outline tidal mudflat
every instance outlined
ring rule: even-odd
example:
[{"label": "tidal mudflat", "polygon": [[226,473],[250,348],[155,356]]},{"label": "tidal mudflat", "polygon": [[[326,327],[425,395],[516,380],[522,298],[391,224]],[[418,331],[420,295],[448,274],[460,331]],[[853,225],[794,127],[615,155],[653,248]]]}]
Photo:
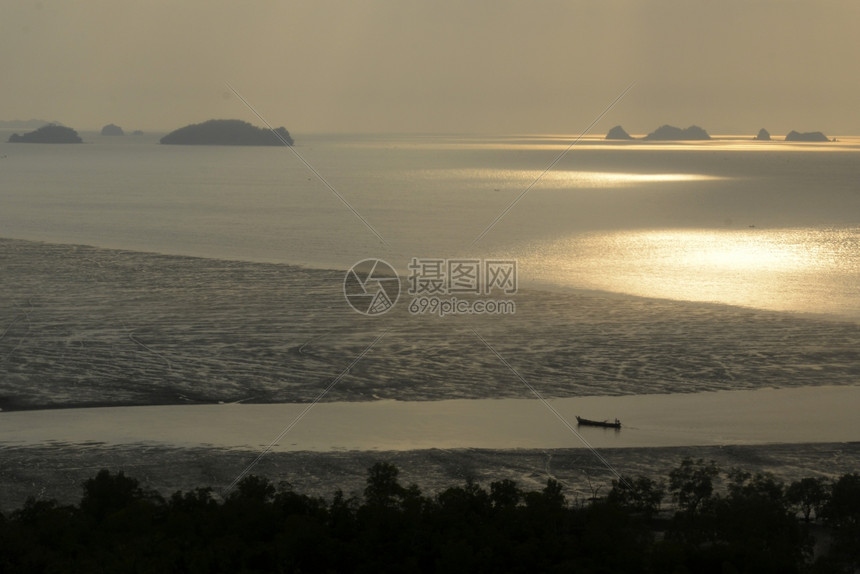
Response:
[{"label": "tidal mudflat", "polygon": [[[547,399],[590,398],[673,402],[679,394],[784,389],[853,387],[860,381],[860,326],[855,322],[710,304],[678,302],[586,292],[521,289],[516,295],[517,313],[509,316],[415,316],[402,304],[382,317],[368,318],[351,311],[343,297],[343,271],[309,269],[296,266],[173,256],[5,239],[0,241],[0,400],[3,411],[159,405],[238,407],[313,401],[381,332],[386,334],[321,400],[334,404],[389,400],[411,402],[534,398],[530,391],[475,335],[480,335]],[[338,487],[360,491],[367,466],[384,458],[404,467],[404,479],[432,489],[472,476],[479,479],[515,478],[531,488],[552,475],[564,481],[572,496],[585,496],[599,479],[606,483],[613,477],[585,448],[389,448],[365,445],[367,450],[310,451],[297,444],[292,452],[272,452],[253,471],[293,484],[297,490],[326,495]],[[29,494],[76,501],[80,482],[102,468],[122,469],[163,493],[209,484],[219,488],[229,483],[257,455],[253,449],[147,443],[71,442],[60,428],[51,439],[39,444],[15,444],[14,437],[0,446],[3,507],[17,506]],[[772,470],[787,478],[823,473],[837,474],[858,469],[857,442],[762,445],[758,445],[613,448],[607,459],[624,474],[665,474],[683,455],[702,456],[749,469]],[[270,441],[281,426],[260,435],[255,447]],[[829,424],[829,412],[809,412],[808,416]]]},{"label": "tidal mudflat", "polygon": [[828,385],[852,385],[860,382],[860,324],[850,322],[710,304],[667,301],[584,292],[555,292],[520,289],[515,316],[411,316],[403,304],[382,317],[368,318],[350,310],[343,297],[343,272],[307,269],[293,266],[160,255],[0,239],[0,407],[4,410],[71,407],[234,402],[310,402],[387,328],[385,336],[323,398],[328,401],[530,398],[531,394],[474,334],[479,333],[528,381],[546,397],[632,395]]}]

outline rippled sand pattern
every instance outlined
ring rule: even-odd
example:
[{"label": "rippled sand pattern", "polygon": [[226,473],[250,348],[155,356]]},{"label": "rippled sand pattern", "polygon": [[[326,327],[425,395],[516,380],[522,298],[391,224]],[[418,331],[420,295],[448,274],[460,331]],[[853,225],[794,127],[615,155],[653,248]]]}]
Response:
[{"label": "rippled sand pattern", "polygon": [[529,392],[475,335],[473,328],[545,396],[613,395],[860,383],[860,325],[731,307],[614,296],[521,290],[515,297],[517,313],[509,316],[411,316],[403,294],[397,308],[382,317],[364,317],[349,309],[342,294],[343,272],[305,269],[293,266],[171,256],[0,239],[0,405],[4,410],[25,408],[201,402],[291,402],[312,400],[385,329],[390,329],[377,345],[326,395],[325,400],[433,400],[455,398],[529,397]]}]

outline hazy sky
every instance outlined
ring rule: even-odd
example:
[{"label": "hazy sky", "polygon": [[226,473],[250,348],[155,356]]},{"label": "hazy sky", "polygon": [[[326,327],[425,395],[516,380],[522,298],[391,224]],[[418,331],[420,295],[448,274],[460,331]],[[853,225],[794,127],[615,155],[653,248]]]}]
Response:
[{"label": "hazy sky", "polygon": [[764,126],[777,136],[791,130],[821,130],[830,135],[860,134],[860,40],[860,4],[857,0],[687,1],[643,0],[598,1],[410,0],[319,1],[119,0],[0,0],[0,120],[47,118],[80,129],[94,129],[113,121],[126,129],[167,130],[214,117],[258,121],[224,86],[229,81],[270,123],[301,132],[411,132],[578,133],[633,81],[637,86],[594,130],[599,134],[620,123],[631,133],[645,133],[666,122],[684,127],[695,122],[713,133],[753,133]]}]

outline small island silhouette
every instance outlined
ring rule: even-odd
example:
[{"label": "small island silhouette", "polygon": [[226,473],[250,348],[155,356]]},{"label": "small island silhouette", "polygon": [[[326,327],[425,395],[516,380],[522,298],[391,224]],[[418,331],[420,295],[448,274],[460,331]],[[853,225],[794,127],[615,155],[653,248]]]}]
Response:
[{"label": "small island silhouette", "polygon": [[[645,140],[667,141],[688,140],[708,140],[712,139],[705,129],[694,125],[684,129],[669,125],[663,125],[643,138]],[[836,138],[830,139],[821,131],[801,133],[793,130],[785,136],[785,141],[794,142],[835,142]],[[618,125],[612,128],[605,136],[605,140],[628,140],[635,139],[625,131],[622,126]],[[765,128],[761,128],[758,133],[753,139],[759,141],[772,141],[771,135]]]},{"label": "small island silhouette", "polygon": [[240,120],[223,120],[213,119],[202,123],[189,125],[178,129],[161,138],[160,144],[185,145],[231,145],[272,146],[293,145],[294,141],[287,130],[281,126],[273,131],[266,128],[259,128],[247,122]]},{"label": "small island silhouette", "polygon": [[49,124],[30,132],[20,135],[16,133],[12,134],[7,142],[11,143],[82,143],[82,140],[74,129],[64,126]]},{"label": "small island silhouette", "polygon": [[769,132],[764,128],[761,128],[757,135],[754,139],[756,140],[763,141],[771,141],[771,136]]},{"label": "small island silhouette", "polygon": [[801,133],[793,130],[785,136],[785,141],[814,142],[829,142],[830,140],[826,135],[819,131],[813,132],[807,132]]},{"label": "small island silhouette", "polygon": [[[663,125],[643,138],[645,140],[669,141],[682,140],[710,140],[711,138],[707,131],[700,127],[693,125],[685,129],[681,129],[670,125]],[[627,133],[621,125],[612,128],[605,136],[605,140],[631,140],[635,139]]]},{"label": "small island silhouette", "polygon": [[111,123],[112,124],[105,125],[101,130],[101,136],[120,136],[124,135],[124,131],[121,127]]},{"label": "small island silhouette", "polygon": [[709,135],[703,128],[693,125],[683,129],[669,125],[663,125],[653,132],[650,133],[643,139],[648,140],[707,140],[711,139]]},{"label": "small island silhouette", "polygon": [[632,140],[633,138],[625,131],[621,125],[619,125],[612,128],[606,135],[605,139],[610,140]]}]

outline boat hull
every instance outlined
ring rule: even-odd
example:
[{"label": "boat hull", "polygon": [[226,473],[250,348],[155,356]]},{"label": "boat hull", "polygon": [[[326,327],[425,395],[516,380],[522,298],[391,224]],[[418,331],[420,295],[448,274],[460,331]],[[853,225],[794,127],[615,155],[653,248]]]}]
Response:
[{"label": "boat hull", "polygon": [[613,422],[605,421],[597,421],[591,420],[576,416],[577,421],[579,425],[588,426],[592,426],[605,428],[609,428],[620,429],[621,425],[620,421]]}]

